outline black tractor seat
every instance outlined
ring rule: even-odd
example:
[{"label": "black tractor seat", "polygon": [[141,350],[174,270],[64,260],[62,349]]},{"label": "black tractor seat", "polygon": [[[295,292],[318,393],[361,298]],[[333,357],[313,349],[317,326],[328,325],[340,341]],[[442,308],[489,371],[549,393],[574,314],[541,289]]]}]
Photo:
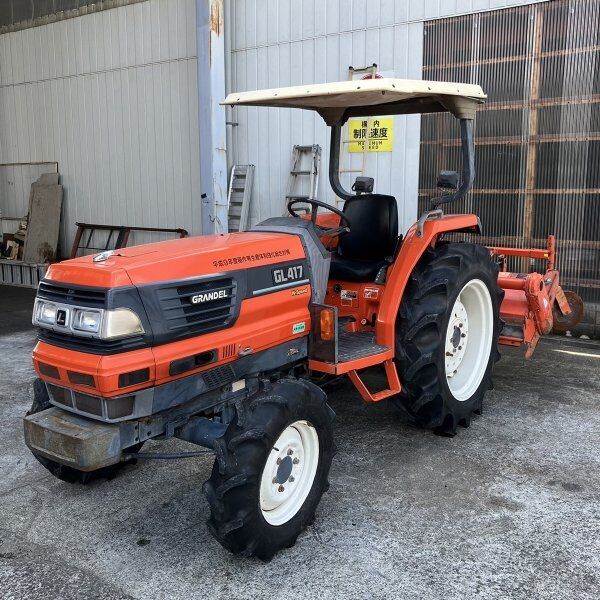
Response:
[{"label": "black tractor seat", "polygon": [[398,238],[398,216],[396,199],[392,196],[377,194],[361,194],[347,200],[343,209],[351,223],[350,232],[340,237],[338,246],[332,255],[330,271],[330,278],[344,281],[363,282],[373,282],[380,269],[395,252]]},{"label": "black tractor seat", "polygon": [[333,252],[330,267],[330,278],[337,279],[344,281],[365,282],[370,282],[374,281],[379,270],[386,264],[385,260],[378,261],[364,260],[356,260],[344,258]]}]

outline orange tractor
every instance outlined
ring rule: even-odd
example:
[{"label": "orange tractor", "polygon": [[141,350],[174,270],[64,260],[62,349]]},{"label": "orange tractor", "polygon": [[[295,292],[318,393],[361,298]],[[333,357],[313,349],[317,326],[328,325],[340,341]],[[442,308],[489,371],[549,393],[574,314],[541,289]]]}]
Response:
[{"label": "orange tractor", "polygon": [[[177,437],[215,452],[214,468],[203,488],[212,512],[208,524],[215,538],[230,551],[267,558],[291,544],[312,518],[327,485],[334,447],[331,409],[319,383],[329,376],[348,375],[365,402],[394,401],[420,425],[453,436],[458,425],[468,426],[490,387],[499,344],[525,344],[530,355],[540,335],[550,332],[554,317],[572,319],[570,304],[560,288],[553,243],[548,250],[501,249],[444,239],[455,232],[481,233],[479,217],[471,214],[445,215],[441,207],[466,195],[474,179],[473,124],[477,107],[485,98],[480,86],[391,79],[375,79],[231,94],[224,102],[228,105],[295,107],[317,111],[331,129],[329,176],[333,192],[345,202],[343,210],[316,200],[296,199],[288,202],[289,216],[269,218],[245,232],[188,238],[117,250],[52,265],[39,287],[32,319],[40,334],[32,356],[37,375],[33,405],[24,420],[25,440],[34,455],[55,477],[74,483],[108,475],[135,458],[146,440]],[[404,235],[399,233],[396,198],[374,193],[372,178],[357,178],[351,194],[340,185],[338,161],[342,126],[350,117],[448,111],[461,121],[462,174],[443,172],[437,185],[446,190]],[[549,260],[546,274],[499,272],[500,257],[513,254]],[[364,382],[363,370],[382,366],[387,383],[375,391]]]}]

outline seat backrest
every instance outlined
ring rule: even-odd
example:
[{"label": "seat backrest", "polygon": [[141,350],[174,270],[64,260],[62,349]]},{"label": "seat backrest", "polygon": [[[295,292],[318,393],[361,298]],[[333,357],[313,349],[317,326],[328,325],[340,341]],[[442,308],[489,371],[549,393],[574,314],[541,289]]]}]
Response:
[{"label": "seat backrest", "polygon": [[382,260],[394,254],[398,232],[398,215],[396,199],[392,196],[376,194],[361,194],[347,200],[343,210],[351,222],[350,232],[339,237],[338,253],[345,258],[360,260]]}]

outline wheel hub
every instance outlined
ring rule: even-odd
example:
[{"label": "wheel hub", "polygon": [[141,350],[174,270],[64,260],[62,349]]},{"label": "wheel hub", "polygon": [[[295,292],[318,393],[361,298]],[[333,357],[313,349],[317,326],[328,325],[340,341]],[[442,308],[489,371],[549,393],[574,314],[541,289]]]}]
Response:
[{"label": "wheel hub", "polygon": [[468,342],[469,322],[467,312],[463,304],[459,295],[454,305],[447,331],[445,349],[445,369],[447,377],[450,378],[456,374],[464,358]]},{"label": "wheel hub", "polygon": [[460,402],[469,400],[477,390],[485,375],[492,350],[495,317],[489,288],[483,281],[475,278],[465,284],[452,307],[446,332],[444,351],[446,382],[453,397]]},{"label": "wheel hub", "polygon": [[281,462],[278,467],[276,476],[274,480],[274,483],[282,484],[288,481],[292,472],[293,468],[293,463],[292,459],[290,455],[287,455]]},{"label": "wheel hub", "polygon": [[264,518],[272,525],[280,525],[290,520],[300,510],[312,486],[317,469],[319,454],[319,442],[317,433],[313,426],[306,421],[297,421],[284,430],[273,446],[267,458],[261,479],[260,496],[260,507]]}]

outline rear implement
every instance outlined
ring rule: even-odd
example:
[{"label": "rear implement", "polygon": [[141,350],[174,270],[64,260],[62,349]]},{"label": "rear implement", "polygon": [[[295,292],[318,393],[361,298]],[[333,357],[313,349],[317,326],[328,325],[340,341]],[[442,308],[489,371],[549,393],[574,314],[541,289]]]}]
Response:
[{"label": "rear implement", "polygon": [[[559,272],[556,268],[555,238],[550,234],[546,249],[530,249],[499,247],[490,247],[491,254],[501,261],[502,268],[498,277],[498,283],[505,293],[501,309],[501,316],[505,324],[499,343],[504,345],[515,346],[525,345],[525,358],[531,357],[541,336],[548,334],[554,329],[563,332],[574,328],[581,321],[583,303],[577,295],[570,291],[565,293],[559,283]],[[507,270],[507,257],[543,260],[547,262],[546,273],[512,273]]]}]

